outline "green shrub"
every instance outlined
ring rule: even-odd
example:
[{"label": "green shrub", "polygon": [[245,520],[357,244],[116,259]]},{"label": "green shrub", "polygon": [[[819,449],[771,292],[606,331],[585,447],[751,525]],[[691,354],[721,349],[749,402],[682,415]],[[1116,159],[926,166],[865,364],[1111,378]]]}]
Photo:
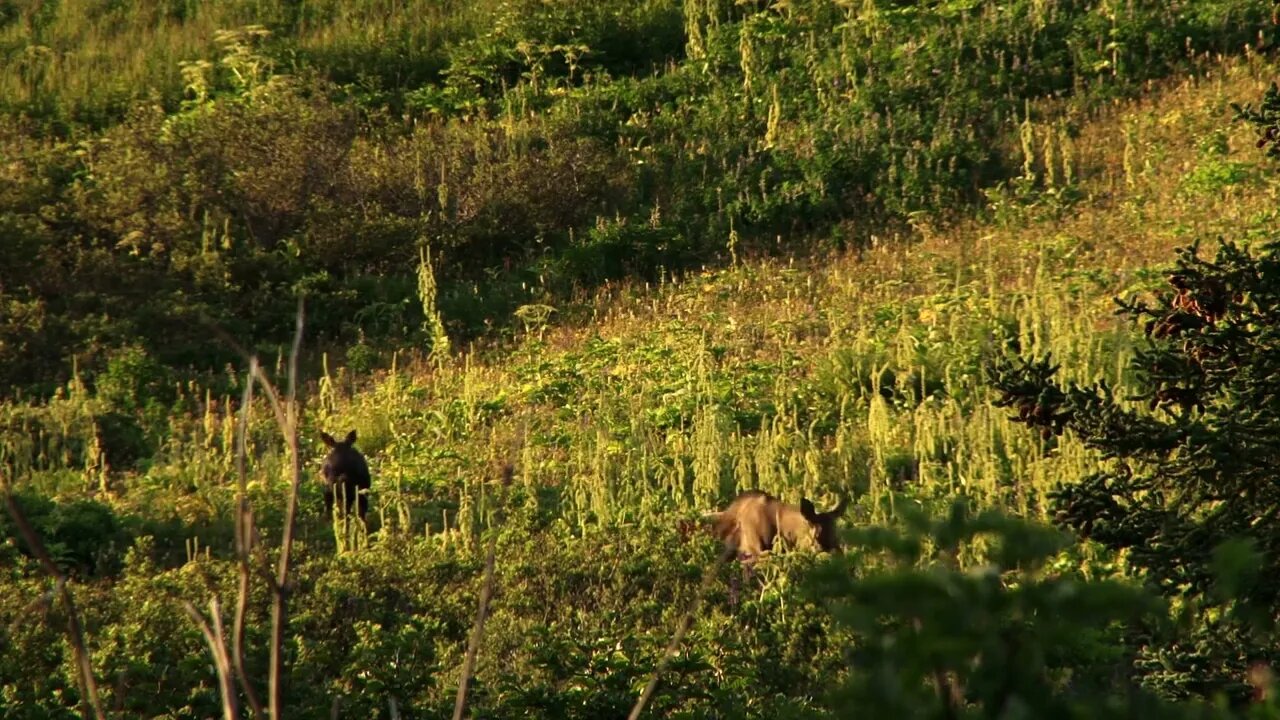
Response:
[{"label": "green shrub", "polygon": [[[921,718],[1074,717],[1230,717],[1225,711],[1215,715],[1210,707],[1174,706],[1125,682],[1126,666],[1132,659],[1122,640],[1126,629],[1135,630],[1161,614],[1162,601],[1137,586],[1118,581],[1088,580],[1054,560],[1067,539],[1056,531],[990,512],[975,513],[960,499],[946,516],[931,520],[904,500],[894,504],[905,522],[904,531],[869,526],[850,533],[856,552],[824,564],[806,584],[807,591],[830,607],[835,625],[850,629],[854,637],[845,654],[850,668],[831,693],[833,708],[857,707],[870,715]],[[1258,718],[1277,712],[1274,703],[1253,708]]]},{"label": "green shrub", "polygon": [[[93,500],[81,499],[66,501],[54,501],[34,492],[19,492],[14,498],[56,564],[65,571],[88,577],[109,577],[119,572],[131,540],[123,525],[110,506]],[[18,550],[33,557],[7,512],[0,516],[0,536],[16,538]]]}]

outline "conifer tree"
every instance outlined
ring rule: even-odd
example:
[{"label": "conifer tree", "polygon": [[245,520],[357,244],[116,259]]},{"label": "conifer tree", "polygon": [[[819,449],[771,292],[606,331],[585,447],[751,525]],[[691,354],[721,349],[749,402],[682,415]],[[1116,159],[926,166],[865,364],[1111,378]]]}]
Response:
[{"label": "conifer tree", "polygon": [[[1059,382],[1051,358],[1017,359],[997,364],[992,375],[1002,406],[1016,409],[1016,419],[1049,437],[1071,431],[1105,458],[1102,469],[1053,493],[1055,517],[1061,524],[1127,556],[1162,593],[1198,610],[1193,626],[1174,640],[1146,643],[1135,664],[1145,683],[1171,696],[1226,694],[1243,699],[1249,695],[1249,669],[1280,659],[1274,628],[1280,605],[1280,237],[1252,246],[1222,238],[1212,259],[1196,243],[1179,250],[1165,287],[1152,299],[1117,300],[1119,311],[1139,327],[1145,340],[1128,365],[1138,393],[1123,396],[1103,382],[1090,385]],[[1237,107],[1237,117],[1259,127],[1259,148],[1269,145],[1268,155],[1280,158],[1280,91],[1273,84],[1259,108]],[[1221,583],[1222,571],[1232,565],[1248,567],[1233,583]]]}]

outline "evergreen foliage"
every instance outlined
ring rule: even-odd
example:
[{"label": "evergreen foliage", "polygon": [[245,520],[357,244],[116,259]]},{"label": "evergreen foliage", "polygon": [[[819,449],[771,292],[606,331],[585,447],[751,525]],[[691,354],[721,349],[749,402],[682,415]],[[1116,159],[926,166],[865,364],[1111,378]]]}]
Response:
[{"label": "evergreen foliage", "polygon": [[[1132,658],[1123,641],[1124,628],[1138,626],[1163,612],[1159,597],[1119,580],[1089,580],[1053,562],[1071,541],[1053,529],[1010,518],[996,511],[974,512],[965,499],[959,499],[935,519],[903,500],[897,506],[902,528],[867,527],[850,534],[861,553],[817,568],[806,589],[831,607],[834,625],[851,629],[854,639],[846,653],[851,669],[833,695],[833,707],[858,708],[869,715],[920,718],[1231,718],[1230,712],[1166,702],[1130,683],[1123,668]],[[1277,707],[1254,706],[1251,717],[1275,717]],[[889,559],[883,567],[868,562],[868,556]],[[960,555],[969,555],[969,568],[958,563]],[[1221,577],[1240,577],[1234,570]]]},{"label": "evergreen foliage", "polygon": [[[1019,359],[996,368],[992,383],[1002,394],[1000,405],[1017,409],[1016,421],[1040,430],[1046,439],[1070,430],[1102,456],[1101,468],[1079,482],[1061,486],[1053,501],[1058,522],[1107,547],[1122,551],[1159,591],[1195,606],[1215,607],[1197,615],[1197,629],[1167,646],[1153,645],[1138,665],[1149,684],[1172,696],[1226,690],[1240,698],[1250,692],[1244,680],[1250,666],[1277,660],[1275,624],[1280,615],[1280,490],[1274,478],[1280,455],[1280,243],[1272,239],[1250,245],[1223,238],[1212,260],[1202,256],[1198,242],[1182,249],[1155,297],[1118,300],[1120,313],[1139,326],[1146,341],[1127,365],[1138,392],[1122,396],[1106,384],[1058,383],[1051,359]],[[1259,110],[1240,110],[1240,115],[1258,125],[1264,142],[1274,138],[1278,92],[1273,84]],[[1257,563],[1248,576],[1226,588],[1215,581],[1216,567]]]}]

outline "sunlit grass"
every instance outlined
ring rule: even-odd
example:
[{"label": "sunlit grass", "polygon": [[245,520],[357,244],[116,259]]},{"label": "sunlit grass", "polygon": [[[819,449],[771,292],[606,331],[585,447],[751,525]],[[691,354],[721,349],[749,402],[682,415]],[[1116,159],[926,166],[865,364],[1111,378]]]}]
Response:
[{"label": "sunlit grass", "polygon": [[[1043,520],[1048,490],[1096,468],[1099,460],[1068,435],[1048,443],[1012,423],[992,404],[981,375],[983,360],[1012,347],[1037,355],[1051,352],[1071,379],[1125,386],[1123,371],[1135,335],[1113,317],[1113,296],[1144,290],[1159,278],[1148,269],[1167,260],[1177,244],[1264,224],[1274,205],[1276,186],[1260,179],[1189,195],[1180,180],[1201,158],[1202,137],[1224,124],[1225,98],[1255,95],[1269,75],[1266,65],[1234,65],[1210,76],[1173,83],[1153,99],[1115,107],[1082,131],[1074,173],[1079,201],[1059,211],[1043,197],[1019,209],[922,233],[863,253],[807,259],[755,259],[735,267],[691,273],[659,287],[613,284],[588,301],[593,319],[560,325],[478,358],[466,355],[446,367],[400,366],[387,375],[327,396],[319,419],[349,418],[369,440],[380,469],[406,492],[455,497],[481,482],[493,432],[521,434],[521,482],[560,488],[564,519],[574,526],[644,522],[707,509],[737,490],[758,487],[796,500],[802,492],[826,501],[839,492],[858,495],[865,518],[881,511],[878,499],[897,489],[927,499],[969,493],[984,503]],[[1244,129],[1230,133],[1230,158],[1252,165],[1250,136]],[[887,399],[877,389],[892,382],[897,388]]]},{"label": "sunlit grass", "polygon": [[[330,358],[302,393],[305,472],[299,540],[299,668],[342,666],[326,612],[385,602],[393,622],[360,621],[354,673],[310,694],[381,706],[386,692],[435,697],[462,660],[458,631],[441,618],[470,618],[481,550],[494,538],[502,577],[477,675],[487,683],[538,670],[549,643],[572,641],[602,682],[642,679],[713,555],[711,539],[675,529],[743,489],[761,488],[794,503],[805,495],[824,508],[849,495],[851,523],[894,523],[899,501],[941,510],[957,495],[1034,520],[1049,518],[1049,491],[1099,468],[1102,461],[1071,435],[1042,440],[995,406],[982,374],[985,361],[1005,351],[1054,355],[1072,381],[1105,380],[1123,390],[1136,334],[1114,317],[1112,298],[1156,287],[1173,248],[1200,236],[1263,237],[1274,225],[1277,190],[1243,127],[1219,134],[1228,121],[1227,99],[1255,97],[1276,67],[1257,61],[1224,64],[1206,76],[1168,82],[1140,101],[1118,104],[1080,122],[1079,136],[1064,144],[1058,122],[1025,127],[1025,177],[993,192],[979,214],[944,225],[916,216],[910,229],[886,230],[863,252],[771,257],[746,256],[651,283],[609,282],[549,311],[527,312],[516,337],[440,357],[407,347],[374,373],[357,372]],[[76,379],[49,402],[0,404],[0,465],[23,489],[58,499],[94,497],[139,526],[124,574],[110,583],[84,582],[90,626],[101,631],[100,667],[132,667],[134,655],[198,652],[174,648],[173,597],[233,593],[226,579],[235,484],[237,400],[184,384],[173,407],[141,408],[138,415],[163,442],[138,466],[111,463],[103,399]],[[732,633],[801,626],[812,607],[793,595],[794,570],[812,559],[792,555],[764,563],[739,616],[719,584],[695,628],[708,657],[757,651]],[[369,534],[340,537],[320,509],[320,430],[357,432],[374,471]],[[269,408],[252,406],[247,438],[248,494],[264,532],[280,528],[290,468]],[[1087,576],[1118,572],[1124,561],[1076,545],[1062,564]],[[494,487],[494,461],[512,461],[517,471],[509,496]],[[39,589],[24,579],[9,601],[15,612]],[[817,662],[839,662],[835,637]],[[367,679],[381,673],[404,683],[398,688]],[[174,595],[150,603],[159,585]],[[146,619],[129,631],[119,617]]]},{"label": "sunlit grass", "polygon": [[[315,428],[357,429],[374,466],[373,510],[379,524],[414,533],[472,529],[486,511],[485,494],[494,459],[512,457],[526,490],[551,489],[557,499],[551,512],[572,529],[661,522],[712,508],[739,490],[757,487],[795,501],[803,494],[825,504],[840,494],[856,496],[859,520],[885,520],[882,499],[900,491],[930,503],[964,493],[989,506],[1044,520],[1049,490],[1095,469],[1099,460],[1069,435],[1045,441],[1013,423],[992,403],[981,373],[985,360],[1014,348],[1035,355],[1052,353],[1069,379],[1125,386],[1123,371],[1135,335],[1113,317],[1113,297],[1150,288],[1174,247],[1194,239],[1265,227],[1273,215],[1276,185],[1259,172],[1217,187],[1188,187],[1183,178],[1202,163],[1228,161],[1254,168],[1250,134],[1242,128],[1228,133],[1226,155],[1206,150],[1206,138],[1225,124],[1226,99],[1254,96],[1273,68],[1256,62],[1228,64],[1210,75],[1171,83],[1148,99],[1116,106],[1083,126],[1072,157],[1070,205],[1056,199],[1042,180],[1032,196],[996,195],[984,216],[941,228],[923,226],[863,252],[804,258],[749,258],[729,267],[694,271],[656,285],[611,283],[563,310],[567,321],[533,329],[509,344],[458,354],[445,363],[415,361],[410,350],[387,370],[367,379],[330,366],[308,394],[305,418],[312,458],[320,456]],[[88,451],[97,436],[77,404],[95,402],[83,387],[77,386],[45,409],[7,409],[43,415],[35,446],[11,448],[32,455],[55,486],[77,475],[81,490],[107,488],[125,504],[145,508],[157,494],[189,497],[173,507],[188,522],[208,522],[231,506],[233,402],[185,390],[192,412],[169,418],[168,441],[142,475],[108,477],[102,459]],[[251,447],[255,496],[269,505],[285,467],[263,411],[256,411]]]},{"label": "sunlit grass", "polygon": [[457,40],[473,33],[494,2],[459,3],[428,0],[371,0],[355,3],[331,1],[298,4],[272,0],[141,2],[110,3],[99,0],[67,0],[55,3],[24,3],[16,18],[0,28],[0,47],[13,71],[0,73],[0,96],[14,107],[57,105],[87,120],[101,113],[121,115],[133,100],[154,96],[172,103],[182,92],[181,62],[217,58],[216,31],[259,24],[290,39],[301,53],[362,53],[388,51],[405,53],[402,62],[439,52],[446,40]]}]

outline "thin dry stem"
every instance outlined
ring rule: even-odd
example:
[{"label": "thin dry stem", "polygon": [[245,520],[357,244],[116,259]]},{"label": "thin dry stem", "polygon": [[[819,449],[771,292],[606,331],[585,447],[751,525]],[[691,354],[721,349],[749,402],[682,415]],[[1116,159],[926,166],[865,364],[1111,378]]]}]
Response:
[{"label": "thin dry stem", "polygon": [[244,642],[245,620],[250,589],[251,572],[250,559],[254,534],[252,509],[247,498],[247,435],[253,397],[254,373],[257,367],[256,358],[252,358],[242,400],[237,435],[237,508],[235,520],[235,537],[239,576],[239,583],[232,635],[233,653],[231,659],[235,674],[244,692],[255,719],[260,720],[265,716],[265,711],[245,669],[245,653]]},{"label": "thin dry stem", "polygon": [[259,366],[255,368],[257,377],[270,401],[288,448],[291,466],[291,479],[276,575],[272,587],[272,605],[271,609],[272,627],[270,651],[268,712],[271,720],[280,720],[283,695],[282,685],[284,632],[287,621],[288,576],[295,525],[297,498],[301,482],[301,472],[297,424],[296,389],[297,364],[304,324],[304,304],[300,297],[297,309],[295,331],[289,362],[289,386],[286,407],[282,410],[275,390]]},{"label": "thin dry stem", "polygon": [[666,648],[648,683],[628,716],[628,720],[638,719],[656,691],[662,675],[678,653],[682,643],[720,566],[736,557],[736,551],[728,548],[722,552],[718,563],[712,565],[704,571],[699,588]]},{"label": "thin dry stem", "polygon": [[[491,528],[486,557],[485,566],[476,619],[474,624],[460,678],[453,716],[453,720],[460,720],[464,717],[470,681],[473,673],[493,588],[497,533]],[[510,486],[513,475],[513,466],[509,463],[502,468],[502,485],[504,489]]]},{"label": "thin dry stem", "polygon": [[82,695],[82,701],[88,704],[93,716],[99,720],[105,719],[98,690],[92,668],[91,659],[85,643],[83,631],[70,589],[65,576],[53,561],[38,534],[30,524],[13,495],[7,482],[2,482],[0,492],[3,492],[7,509],[24,541],[35,556],[44,571],[55,582],[55,589],[66,609],[68,642],[71,644],[78,672]]},{"label": "thin dry stem", "polygon": [[212,625],[191,602],[183,600],[183,607],[204,636],[212,654],[219,681],[224,720],[237,720],[239,715],[234,676],[231,662],[224,638],[220,604],[215,594],[209,601],[209,611]]}]

